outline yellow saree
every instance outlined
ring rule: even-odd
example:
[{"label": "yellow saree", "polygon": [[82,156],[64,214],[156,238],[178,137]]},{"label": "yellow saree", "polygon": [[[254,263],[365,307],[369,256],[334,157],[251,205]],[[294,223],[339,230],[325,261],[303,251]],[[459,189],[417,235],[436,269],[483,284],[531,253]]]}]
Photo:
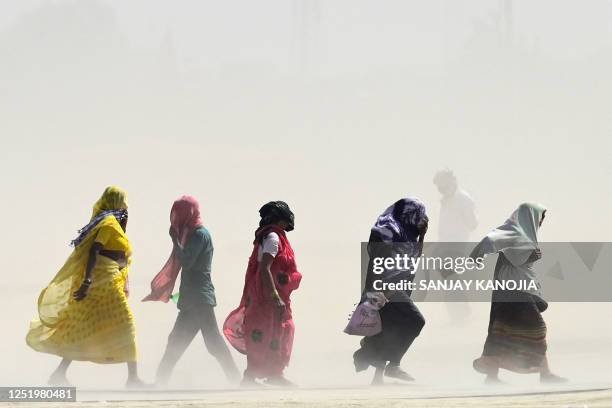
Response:
[{"label": "yellow saree", "polygon": [[[67,359],[105,363],[134,362],[137,358],[134,317],[129,307],[125,290],[131,254],[131,250],[128,239],[119,223],[112,214],[102,220],[89,232],[75,249],[51,282],[41,293],[38,300],[38,317],[32,321],[26,339],[27,344],[36,351],[58,355]],[[92,283],[86,297],[78,302],[72,295],[80,286],[83,281],[90,250],[98,235],[103,231],[105,242],[121,243],[129,264],[121,270],[116,261],[98,254],[92,276]]]}]

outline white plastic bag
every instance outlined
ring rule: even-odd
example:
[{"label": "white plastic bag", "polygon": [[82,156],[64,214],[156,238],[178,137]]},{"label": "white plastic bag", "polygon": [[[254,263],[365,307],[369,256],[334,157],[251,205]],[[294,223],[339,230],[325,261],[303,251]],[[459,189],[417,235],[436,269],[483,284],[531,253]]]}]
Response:
[{"label": "white plastic bag", "polygon": [[351,316],[348,324],[344,330],[344,332],[350,335],[365,336],[372,336],[381,332],[382,326],[379,311],[387,302],[387,300],[382,292],[368,292],[366,295],[366,300],[358,305]]}]

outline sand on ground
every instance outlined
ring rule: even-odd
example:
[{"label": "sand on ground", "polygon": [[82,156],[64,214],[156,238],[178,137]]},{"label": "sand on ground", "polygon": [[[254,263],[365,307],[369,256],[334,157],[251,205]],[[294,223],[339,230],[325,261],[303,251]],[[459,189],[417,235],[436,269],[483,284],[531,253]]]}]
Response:
[{"label": "sand on ground", "polygon": [[[348,408],[382,406],[386,408],[405,407],[435,408],[464,407],[577,408],[612,407],[612,387],[571,389],[560,387],[553,387],[549,390],[538,389],[532,392],[526,389],[495,387],[488,391],[477,393],[440,391],[436,393],[416,387],[390,385],[382,387],[335,389],[257,390],[173,391],[78,391],[79,401],[68,405],[75,408],[102,407],[124,407],[128,408],[149,407],[165,407],[169,408],[192,407],[236,407],[240,408],[313,407]],[[44,408],[51,407],[65,407],[66,403],[39,403],[0,403],[0,407],[11,406]]]}]

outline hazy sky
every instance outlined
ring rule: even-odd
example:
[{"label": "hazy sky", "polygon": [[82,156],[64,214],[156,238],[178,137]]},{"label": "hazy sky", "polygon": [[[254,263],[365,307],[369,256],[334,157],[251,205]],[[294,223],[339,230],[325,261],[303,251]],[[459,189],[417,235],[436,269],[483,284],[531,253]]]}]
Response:
[{"label": "hazy sky", "polygon": [[[157,48],[169,32],[173,38],[180,56],[207,63],[259,62],[286,65],[296,26],[295,10],[306,5],[319,16],[308,25],[319,39],[320,48],[317,52],[328,70],[354,71],[364,69],[364,64],[375,65],[413,63],[416,55],[421,63],[438,64],[447,52],[456,56],[471,35],[482,26],[495,25],[501,13],[500,0],[471,0],[461,1],[437,0],[426,2],[411,0],[391,0],[383,3],[359,0],[334,0],[328,1],[306,0],[268,0],[253,2],[232,0],[223,2],[191,0],[176,2],[141,0],[100,0],[99,3],[112,7],[123,34],[133,48]],[[514,0],[514,24],[517,40],[536,46],[538,51],[553,58],[574,59],[609,51],[612,28],[608,23],[612,14],[612,2],[605,0],[592,0],[588,2],[543,0],[534,1]],[[22,0],[18,2],[3,0],[1,4],[0,29],[10,26],[23,14],[43,5],[71,3],[67,1]],[[410,52],[399,52],[408,47]]]}]

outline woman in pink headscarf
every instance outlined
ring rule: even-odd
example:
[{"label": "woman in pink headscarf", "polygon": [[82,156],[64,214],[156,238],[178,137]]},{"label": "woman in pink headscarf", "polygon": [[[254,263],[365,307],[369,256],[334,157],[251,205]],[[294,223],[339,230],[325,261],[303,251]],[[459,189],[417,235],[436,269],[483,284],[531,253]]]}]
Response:
[{"label": "woman in pink headscarf", "polygon": [[213,246],[210,234],[207,229],[203,226],[197,200],[191,196],[181,196],[174,202],[170,215],[171,226],[169,232],[173,245],[173,249],[167,262],[151,283],[151,293],[143,300],[169,302],[179,271],[181,275],[178,304],[179,313],[173,329],[169,336],[167,347],[158,369],[156,381],[157,385],[165,385],[170,377],[172,370],[197,333],[201,331],[207,349],[219,362],[229,380],[235,383],[239,378],[239,373],[227,346],[219,332],[214,310],[216,303],[214,288],[211,278],[211,267],[213,252]]},{"label": "woman in pink headscarf", "polygon": [[244,373],[243,385],[256,385],[256,379],[265,378],[268,384],[284,386],[294,385],[283,375],[284,368],[288,365],[292,350],[295,326],[293,321],[290,295],[299,286],[302,276],[297,269],[293,251],[285,233],[294,229],[294,215],[284,201],[273,201],[264,205],[260,210],[261,221],[255,235],[253,250],[248,263],[243,294],[239,307],[230,313],[224,324],[224,333],[229,342],[240,352],[247,355],[247,368]]}]

